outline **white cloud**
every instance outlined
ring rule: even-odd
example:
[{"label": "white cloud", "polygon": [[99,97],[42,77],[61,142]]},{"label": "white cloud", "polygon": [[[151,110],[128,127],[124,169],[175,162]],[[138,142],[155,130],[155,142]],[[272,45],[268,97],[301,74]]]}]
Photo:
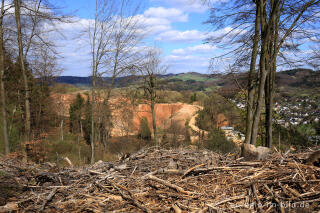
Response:
[{"label": "white cloud", "polygon": [[218,48],[215,46],[214,46],[207,44],[199,44],[201,45],[197,45],[189,47],[182,49],[184,48],[174,49],[172,52],[172,54],[178,55],[193,54],[207,54]]},{"label": "white cloud", "polygon": [[146,17],[143,15],[137,15],[136,18],[140,19],[140,20],[142,23],[141,30],[142,32],[146,32],[150,35],[160,33],[169,30],[171,30],[171,24],[170,20],[162,18],[152,17]]},{"label": "white cloud", "polygon": [[205,32],[201,32],[197,30],[189,30],[181,32],[181,31],[174,30],[170,30],[162,33],[158,35],[155,39],[160,41],[175,42],[189,42],[200,41],[206,38]]},{"label": "white cloud", "polygon": [[[193,12],[202,13],[209,9],[208,4],[203,3],[206,1],[202,0],[160,0],[152,0],[150,1],[164,2],[168,5],[175,7],[187,12]],[[219,0],[211,0],[214,2],[219,2]]]},{"label": "white cloud", "polygon": [[[62,75],[71,75],[86,76],[90,75],[90,56],[89,54],[90,50],[89,43],[86,37],[86,33],[82,35],[85,37],[74,38],[80,33],[78,32],[86,30],[90,21],[91,20],[79,20],[79,22],[71,24],[61,24],[58,28],[65,33],[66,37],[58,42],[58,50],[61,54],[63,58],[61,60],[62,64],[64,65],[65,71]],[[172,51],[172,54],[165,57],[165,62],[170,64],[170,70],[167,72],[186,72],[188,71],[207,72],[209,64],[210,56],[215,48],[207,44],[201,44],[193,46],[182,49],[176,49]],[[165,22],[166,19],[153,17],[144,19],[144,25],[148,26],[148,30],[152,30],[153,33],[157,32],[161,32],[158,38],[167,41],[179,41],[183,42],[200,41],[207,36],[205,32],[194,30],[182,32],[171,30],[170,22]],[[157,25],[156,22],[162,20],[163,25]],[[139,15],[139,18],[143,19],[145,15]],[[143,49],[148,49],[144,45]],[[195,54],[202,54],[200,56]]]},{"label": "white cloud", "polygon": [[[89,28],[90,23],[92,23],[95,21],[91,19],[73,19],[71,23],[65,22],[67,23],[59,22],[58,22],[56,26],[54,26],[58,28],[58,30],[71,30],[76,31],[87,30],[88,26]],[[49,25],[48,25],[48,27],[53,27]]]},{"label": "white cloud", "polygon": [[169,71],[174,73],[183,72],[194,71],[202,73],[207,73],[208,71],[210,61],[211,57],[215,54],[216,46],[212,46],[208,44],[201,44],[197,45],[191,46],[184,48],[174,49],[171,53],[171,55],[166,56],[165,59],[166,63],[170,64],[171,69]]},{"label": "white cloud", "polygon": [[182,11],[178,9],[174,8],[153,7],[148,9],[144,12],[144,16],[147,18],[158,18],[163,19],[170,20],[170,22],[184,22],[188,21],[188,14],[187,14]]},{"label": "white cloud", "polygon": [[182,55],[184,56],[178,55],[170,55],[165,57],[165,63],[166,63],[170,65],[168,73],[169,72],[174,73],[185,72],[194,71],[202,73],[207,73],[209,65],[210,58],[208,57],[192,55]]},{"label": "white cloud", "polygon": [[[76,22],[71,24],[65,23],[60,23],[57,27],[65,36],[65,38],[59,38],[57,42],[58,50],[63,58],[61,59],[61,63],[65,69],[64,75],[70,75],[85,76],[90,75],[90,48],[86,31],[89,25],[94,20],[86,19],[80,19]],[[177,22],[188,22],[188,14],[178,9],[170,8],[157,7],[148,9],[142,14],[137,15],[134,17],[142,21],[142,26],[141,31],[148,32],[148,36],[155,36],[155,40],[167,42],[188,42],[201,41],[207,37],[207,32],[203,32],[196,30],[178,31],[173,29],[172,23]],[[165,57],[166,62],[171,65],[170,72],[186,72],[192,70],[206,73],[210,57],[203,54],[211,52],[214,48],[206,44],[201,44],[183,49],[177,49],[170,55]],[[201,56],[193,55],[193,53],[202,54]],[[81,32],[84,34],[80,38]]]},{"label": "white cloud", "polygon": [[149,33],[147,34],[149,35],[153,35],[161,33],[168,31],[170,31],[172,28],[171,24],[174,22],[187,22],[188,20],[188,14],[187,14],[180,10],[173,8],[154,7],[147,9],[143,14],[137,15],[136,14],[136,18],[140,20],[142,24],[141,31]]}]

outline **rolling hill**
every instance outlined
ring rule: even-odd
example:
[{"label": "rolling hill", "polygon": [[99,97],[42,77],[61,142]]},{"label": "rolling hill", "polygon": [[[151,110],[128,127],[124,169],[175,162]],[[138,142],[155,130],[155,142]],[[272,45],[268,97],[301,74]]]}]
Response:
[{"label": "rolling hill", "polygon": [[[188,90],[193,91],[235,91],[239,90],[239,86],[246,88],[247,80],[247,73],[227,74],[204,74],[193,72],[188,73],[172,74],[160,75],[159,88],[180,91],[184,91]],[[280,72],[277,73],[276,83],[279,91],[292,93],[296,93],[297,91],[311,93],[314,89],[318,90],[320,87],[320,71],[315,71],[308,69],[293,69]],[[71,84],[77,86],[79,85],[84,86],[90,86],[91,82],[91,77],[61,76],[55,79],[55,83],[62,83]],[[121,88],[122,87],[133,86],[141,83],[142,77],[134,76],[124,76],[116,79],[115,83],[115,87]],[[110,83],[111,78],[105,77],[98,84],[102,85]]]}]

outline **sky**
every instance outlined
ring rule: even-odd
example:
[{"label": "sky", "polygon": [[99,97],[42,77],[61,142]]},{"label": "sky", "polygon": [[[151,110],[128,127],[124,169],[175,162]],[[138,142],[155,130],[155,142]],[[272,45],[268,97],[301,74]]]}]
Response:
[{"label": "sky", "polygon": [[[163,57],[163,61],[169,65],[168,73],[197,72],[204,73],[208,73],[210,59],[220,52],[215,46],[205,44],[205,40],[208,36],[210,26],[203,24],[209,17],[209,8],[205,5],[201,4],[201,0],[140,0],[142,8],[138,15],[145,18],[146,30],[152,30],[144,40],[142,46],[154,46],[162,50]],[[83,0],[64,0],[63,2],[59,1],[59,6],[63,6],[63,12],[74,15],[78,22],[70,24],[63,24],[60,27],[61,35],[54,38],[57,44],[57,50],[60,54],[59,64],[63,70],[61,75],[68,76],[90,76],[90,56],[89,52],[90,48],[89,43],[82,37],[87,35],[83,34],[86,22],[94,17],[95,1]],[[136,4],[139,0],[133,0]]]}]

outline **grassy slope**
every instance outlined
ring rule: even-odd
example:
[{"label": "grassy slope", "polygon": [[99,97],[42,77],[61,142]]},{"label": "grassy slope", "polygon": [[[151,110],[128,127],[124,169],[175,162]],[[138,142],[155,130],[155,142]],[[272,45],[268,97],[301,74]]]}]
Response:
[{"label": "grassy slope", "polygon": [[185,81],[189,80],[193,80],[197,81],[202,82],[209,80],[209,77],[208,77],[204,75],[195,74],[191,73],[184,73],[186,74],[181,74],[174,76],[168,78],[171,79],[179,79]]}]

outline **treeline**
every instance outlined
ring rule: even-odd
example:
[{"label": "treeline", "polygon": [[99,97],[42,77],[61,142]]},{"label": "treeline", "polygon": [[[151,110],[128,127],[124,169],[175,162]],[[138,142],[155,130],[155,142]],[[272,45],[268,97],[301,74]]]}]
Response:
[{"label": "treeline", "polygon": [[[6,57],[4,66],[6,67],[3,77],[3,82],[5,90],[6,105],[1,106],[5,108],[7,121],[7,131],[10,151],[14,151],[18,148],[23,149],[23,143],[19,143],[24,140],[25,133],[25,110],[26,112],[25,103],[25,90],[21,73],[21,68],[18,63],[13,61],[13,59]],[[38,81],[34,76],[31,69],[26,66],[27,75],[30,92],[30,140],[38,139],[42,134],[47,132],[52,127],[56,125],[57,117],[55,106],[51,97],[50,96],[50,91],[49,82],[45,81]],[[1,129],[1,138],[4,138],[4,127],[2,122]],[[4,120],[3,113],[0,117],[2,121]],[[2,148],[4,148],[2,143]]]},{"label": "treeline", "polygon": [[59,14],[53,6],[47,1],[35,0],[26,1],[15,0],[11,1],[1,1],[0,31],[0,74],[1,118],[1,140],[6,154],[15,149],[19,143],[23,151],[25,144],[20,142],[27,142],[40,137],[42,133],[47,132],[50,127],[55,125],[54,123],[56,115],[54,107],[50,98],[50,91],[49,86],[52,77],[57,75],[60,70],[56,63],[57,58],[53,42],[49,39],[49,34],[55,31],[55,25],[59,22],[67,22],[68,18]]},{"label": "treeline", "polygon": [[[79,92],[75,99],[71,104],[69,110],[69,132],[75,135],[78,135],[84,138],[85,142],[90,145],[92,133],[91,134],[92,129],[91,127],[92,117],[91,110],[92,106],[89,94],[86,94],[85,99]],[[95,112],[93,116],[97,118],[97,122],[93,123],[95,124],[94,128],[97,132],[95,140],[96,141],[103,146],[105,152],[107,143],[108,138],[110,138],[111,128],[112,130],[111,112],[108,105],[106,104],[105,100],[99,100],[95,102],[97,106],[96,105],[97,110]]]}]

